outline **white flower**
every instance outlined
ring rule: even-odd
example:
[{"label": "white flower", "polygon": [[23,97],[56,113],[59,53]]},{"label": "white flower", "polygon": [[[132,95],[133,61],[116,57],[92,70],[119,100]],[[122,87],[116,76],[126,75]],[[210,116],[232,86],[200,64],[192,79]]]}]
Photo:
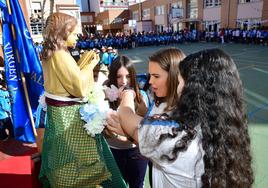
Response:
[{"label": "white flower", "polygon": [[104,127],[105,123],[106,113],[103,113],[97,112],[91,120],[92,121],[87,122],[83,127],[86,129],[87,133],[93,137],[95,137],[95,134],[100,134],[103,130],[105,126]]},{"label": "white flower", "polygon": [[112,85],[111,84],[111,88],[106,86],[105,87],[104,85],[105,93],[107,97],[110,102],[113,102],[117,100],[119,96],[119,90],[116,86]]},{"label": "white flower", "polygon": [[105,101],[105,96],[103,91],[103,87],[98,86],[100,85],[95,84],[93,87],[89,97],[88,103],[84,105],[80,108],[81,119],[85,121],[86,123],[83,127],[85,128],[87,133],[93,137],[95,137],[96,134],[100,134],[103,130],[105,126],[104,126],[107,113],[109,109],[109,106],[107,101]]},{"label": "white flower", "polygon": [[38,103],[39,101],[39,103],[42,107],[43,111],[47,111],[47,106],[45,98],[46,100],[46,98],[44,94],[42,94],[39,98]]}]

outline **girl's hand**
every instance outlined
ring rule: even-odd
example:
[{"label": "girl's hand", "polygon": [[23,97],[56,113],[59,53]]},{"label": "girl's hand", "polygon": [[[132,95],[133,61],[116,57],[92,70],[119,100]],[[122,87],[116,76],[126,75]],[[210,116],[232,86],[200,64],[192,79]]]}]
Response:
[{"label": "girl's hand", "polygon": [[109,111],[107,115],[107,116],[106,120],[107,124],[106,128],[110,131],[119,135],[125,136],[125,134],[122,128],[121,127],[119,119],[119,117],[116,111]]},{"label": "girl's hand", "polygon": [[132,90],[134,89],[128,86],[123,86],[119,88],[119,93],[118,91],[119,95],[119,98],[122,99],[124,93],[128,92],[132,92],[134,98],[135,100],[136,94],[134,90]]}]

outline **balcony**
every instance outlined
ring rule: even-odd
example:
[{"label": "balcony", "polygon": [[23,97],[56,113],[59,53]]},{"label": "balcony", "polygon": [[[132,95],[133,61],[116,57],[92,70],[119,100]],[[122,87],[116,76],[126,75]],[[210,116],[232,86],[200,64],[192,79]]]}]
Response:
[{"label": "balcony", "polygon": [[129,4],[128,2],[101,2],[100,5],[101,7],[106,8],[128,8]]}]

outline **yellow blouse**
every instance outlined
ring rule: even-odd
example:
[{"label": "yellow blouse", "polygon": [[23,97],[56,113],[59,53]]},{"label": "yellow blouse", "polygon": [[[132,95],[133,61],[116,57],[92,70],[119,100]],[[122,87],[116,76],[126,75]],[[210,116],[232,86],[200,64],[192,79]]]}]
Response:
[{"label": "yellow blouse", "polygon": [[95,53],[94,59],[89,62],[85,65],[80,64],[80,67],[70,54],[64,50],[55,51],[50,60],[42,62],[44,81],[44,85],[46,92],[55,95],[67,97],[85,97],[89,95],[90,88],[94,82],[93,71],[94,68],[98,62],[99,58]]}]

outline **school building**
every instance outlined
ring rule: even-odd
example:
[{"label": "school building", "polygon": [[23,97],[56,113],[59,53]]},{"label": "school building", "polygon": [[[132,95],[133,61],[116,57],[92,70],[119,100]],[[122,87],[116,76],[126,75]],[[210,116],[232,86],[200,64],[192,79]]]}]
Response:
[{"label": "school building", "polygon": [[[42,35],[42,27],[51,10],[54,12],[63,12],[71,15],[77,18],[79,22],[79,26],[81,33],[82,31],[81,24],[80,7],[76,4],[76,0],[54,0],[54,3],[53,10],[51,6],[51,1],[37,0],[18,0],[19,3],[23,12],[24,16],[32,37],[35,42],[39,42],[43,40]],[[3,66],[3,62],[2,59],[3,55],[2,48],[0,48],[0,66]],[[0,45],[2,45],[2,31],[0,27]],[[0,24],[2,24],[1,22],[0,20]],[[44,4],[42,3],[47,2]]]},{"label": "school building", "polygon": [[167,31],[177,31],[185,28],[190,29],[217,31],[221,28],[242,28],[249,29],[253,27],[259,27],[263,26],[268,27],[268,0],[148,0],[143,2],[132,5],[129,7],[130,13],[130,20],[129,29],[137,32],[146,31],[144,32],[154,31],[158,32]]}]

